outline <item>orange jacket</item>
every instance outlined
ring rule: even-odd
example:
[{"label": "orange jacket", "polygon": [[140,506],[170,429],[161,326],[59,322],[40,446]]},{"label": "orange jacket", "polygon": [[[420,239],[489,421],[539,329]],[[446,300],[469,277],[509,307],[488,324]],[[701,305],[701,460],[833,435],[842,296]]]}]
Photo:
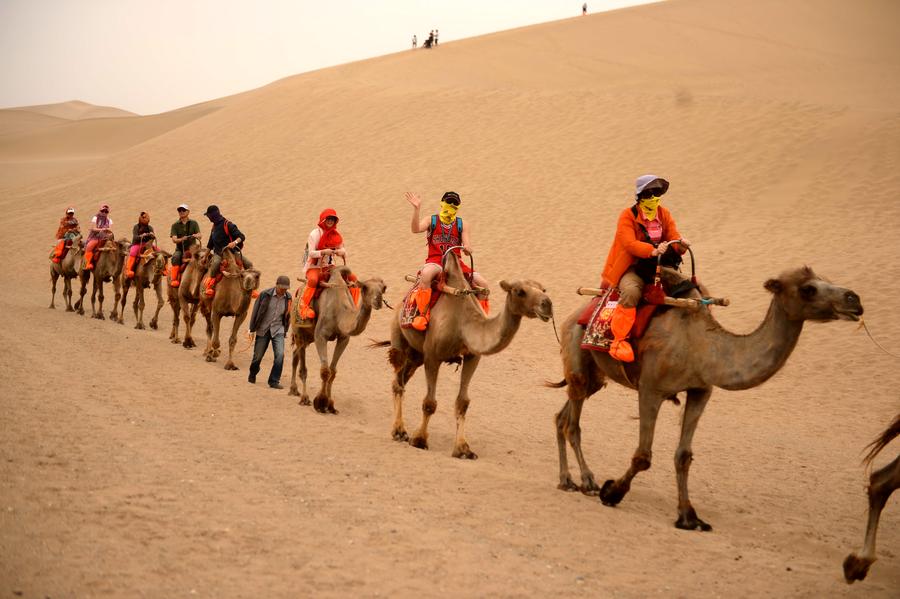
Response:
[{"label": "orange jacket", "polygon": [[[603,282],[609,285],[617,285],[624,274],[639,258],[650,258],[654,249],[651,243],[644,241],[646,238],[641,220],[637,215],[637,205],[622,210],[618,220],[617,230],[602,273]],[[657,216],[662,226],[662,241],[678,240],[681,236],[669,211],[664,206],[659,206]]]}]

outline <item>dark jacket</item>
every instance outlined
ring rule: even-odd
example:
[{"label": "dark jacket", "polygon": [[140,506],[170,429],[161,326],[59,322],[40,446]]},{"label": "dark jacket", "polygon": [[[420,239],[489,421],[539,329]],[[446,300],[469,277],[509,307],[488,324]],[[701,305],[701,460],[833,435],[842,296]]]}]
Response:
[{"label": "dark jacket", "polygon": [[234,240],[240,240],[236,245],[237,250],[242,250],[245,237],[234,223],[224,220],[219,223],[213,225],[207,245],[208,248],[220,255],[227,244]]},{"label": "dark jacket", "polygon": [[[272,287],[262,291],[255,302],[249,325],[249,331],[255,333],[261,324],[261,320],[267,312],[269,303],[275,295],[276,288]],[[289,331],[289,325],[291,305],[291,296],[289,290],[286,290],[285,295],[287,300],[286,305],[286,309],[282,317],[282,322],[286,337]]]},{"label": "dark jacket", "polygon": [[148,224],[137,223],[133,227],[133,231],[132,244],[135,245],[145,243],[155,238],[153,227]]}]

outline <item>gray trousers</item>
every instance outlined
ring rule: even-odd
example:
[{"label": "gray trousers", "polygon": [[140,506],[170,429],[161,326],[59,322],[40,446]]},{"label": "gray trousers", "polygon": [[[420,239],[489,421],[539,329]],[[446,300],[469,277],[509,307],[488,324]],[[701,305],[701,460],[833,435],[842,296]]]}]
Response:
[{"label": "gray trousers", "polygon": [[[208,268],[208,276],[214,276],[218,273],[222,260],[222,256],[214,253],[210,260]],[[240,258],[243,263],[245,269],[249,269],[252,268],[252,263],[238,251],[232,251],[236,258]]]}]

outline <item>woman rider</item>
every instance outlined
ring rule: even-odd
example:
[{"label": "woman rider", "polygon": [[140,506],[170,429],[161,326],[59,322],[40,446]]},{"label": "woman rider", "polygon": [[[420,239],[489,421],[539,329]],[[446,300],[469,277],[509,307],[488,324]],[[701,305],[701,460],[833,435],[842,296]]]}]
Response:
[{"label": "woman rider", "polygon": [[114,223],[108,215],[110,211],[109,205],[104,203],[100,205],[99,212],[92,218],[88,236],[85,247],[84,266],[84,270],[91,270],[95,267],[92,261],[93,253],[98,244],[103,241],[112,237],[111,227]]},{"label": "woman rider", "polygon": [[71,207],[66,210],[65,216],[61,218],[56,236],[57,242],[52,255],[52,261],[59,264],[65,257],[70,241],[80,234],[80,229],[78,220],[75,216],[75,208]]},{"label": "woman rider", "polygon": [[155,234],[153,228],[150,224],[150,216],[148,212],[142,211],[139,216],[138,222],[133,226],[132,241],[126,267],[125,276],[130,279],[135,276],[134,265],[141,248],[147,242],[155,239]]},{"label": "woman rider", "polygon": [[675,250],[682,254],[689,246],[687,240],[682,239],[670,212],[658,204],[670,185],[668,181],[654,175],[643,175],[636,179],[636,202],[623,210],[619,217],[616,234],[605,264],[602,275],[603,286],[619,286],[619,300],[610,322],[614,338],[609,352],[612,357],[623,362],[630,362],[634,360],[633,350],[627,339],[636,318],[636,307],[640,301],[645,283],[652,282],[658,256],[667,252],[670,242],[679,241]]},{"label": "woman rider", "polygon": [[[430,304],[432,292],[431,285],[434,279],[442,270],[442,258],[448,248],[461,245],[465,254],[471,254],[470,236],[468,228],[464,228],[462,219],[456,216],[461,202],[459,195],[453,191],[447,191],[442,196],[439,213],[423,219],[419,215],[421,198],[413,192],[405,192],[406,199],[414,207],[410,229],[414,233],[427,232],[428,254],[425,265],[421,269],[415,293],[415,299],[419,314],[412,323],[413,328],[423,331],[428,327],[428,308]],[[472,272],[472,281],[477,287],[488,288],[488,281],[477,272]],[[485,313],[489,313],[489,305],[487,297],[479,300]],[[464,264],[464,272],[469,270]],[[459,250],[453,252],[458,256]]]},{"label": "woman rider", "polygon": [[[308,237],[306,248],[306,259],[304,265],[306,282],[299,306],[299,312],[300,318],[305,320],[315,318],[315,312],[310,306],[318,284],[321,279],[323,267],[333,264],[335,255],[343,257],[346,261],[346,251],[343,244],[343,238],[336,228],[339,220],[335,210],[327,208],[320,213],[317,227],[311,231]],[[355,303],[358,305],[360,289],[354,286],[349,289]],[[348,277],[350,283],[357,281],[357,277],[352,274]]]}]

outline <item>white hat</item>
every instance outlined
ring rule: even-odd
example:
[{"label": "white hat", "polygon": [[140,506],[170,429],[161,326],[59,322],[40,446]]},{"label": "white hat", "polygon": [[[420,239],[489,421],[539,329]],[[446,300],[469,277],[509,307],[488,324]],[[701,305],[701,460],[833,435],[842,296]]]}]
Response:
[{"label": "white hat", "polygon": [[66,211],[67,215],[69,213],[74,214],[75,212],[75,208],[73,207],[68,207]]},{"label": "white hat", "polygon": [[657,183],[660,190],[660,195],[665,194],[669,186],[669,182],[661,177],[657,177],[656,175],[649,174],[647,175],[643,175],[637,178],[636,183],[636,197],[646,188],[650,186],[653,183]]},{"label": "white hat", "polygon": [[179,205],[177,209],[179,210],[183,209],[187,211],[189,211],[189,206],[185,203],[183,203]]}]

